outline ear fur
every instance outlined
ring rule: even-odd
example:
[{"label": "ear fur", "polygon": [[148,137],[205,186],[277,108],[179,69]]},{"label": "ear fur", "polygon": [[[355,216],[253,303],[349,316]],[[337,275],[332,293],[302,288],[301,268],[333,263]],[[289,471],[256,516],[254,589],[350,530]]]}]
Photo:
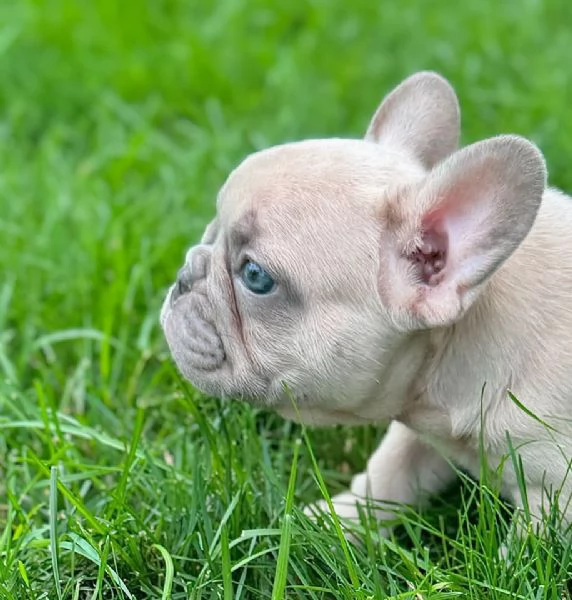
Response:
[{"label": "ear fur", "polygon": [[408,327],[433,327],[451,324],[461,318],[477,296],[483,284],[516,249],[527,235],[535,220],[546,184],[545,164],[541,153],[533,144],[518,136],[499,136],[469,146],[457,152],[427,175],[418,187],[404,191],[403,196],[390,202],[386,207],[385,229],[381,246],[383,270],[379,280],[379,291],[382,299]]},{"label": "ear fur", "polygon": [[458,100],[452,87],[444,78],[434,72],[424,71],[412,75],[395,88],[383,101],[372,118],[366,133],[365,140],[400,148],[409,153],[428,170],[457,149],[460,129],[460,114]]}]

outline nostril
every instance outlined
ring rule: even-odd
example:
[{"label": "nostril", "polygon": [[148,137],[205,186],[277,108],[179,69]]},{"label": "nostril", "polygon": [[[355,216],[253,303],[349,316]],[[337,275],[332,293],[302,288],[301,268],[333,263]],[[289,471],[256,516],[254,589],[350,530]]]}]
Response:
[{"label": "nostril", "polygon": [[194,283],[203,279],[207,276],[209,260],[204,246],[195,246],[188,251],[186,257],[184,266],[179,270],[175,284],[172,289],[171,296],[171,301],[174,302],[180,297],[189,293],[192,289]]},{"label": "nostril", "polygon": [[190,283],[182,279],[178,279],[177,282],[177,292],[178,296],[183,295],[191,290],[191,287]]},{"label": "nostril", "polygon": [[179,298],[179,297],[184,295],[191,291],[192,283],[193,279],[191,275],[190,270],[184,267],[179,270],[176,281],[171,294],[171,301],[173,302]]}]

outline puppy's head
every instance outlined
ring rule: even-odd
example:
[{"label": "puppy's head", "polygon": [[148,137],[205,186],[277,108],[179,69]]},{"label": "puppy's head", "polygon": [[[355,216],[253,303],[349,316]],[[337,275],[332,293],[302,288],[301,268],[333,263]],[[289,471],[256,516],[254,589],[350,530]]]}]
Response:
[{"label": "puppy's head", "polygon": [[[296,399],[303,419],[325,423],[358,421],[364,407],[378,402],[398,351],[419,329],[449,325],[462,317],[488,279],[524,238],[534,221],[546,181],[542,156],[528,141],[512,136],[496,138],[456,151],[459,132],[459,110],[451,85],[434,73],[420,73],[407,79],[384,100],[372,120],[364,140],[314,140],[282,145],[251,155],[232,173],[218,195],[216,216],[207,228],[200,244],[191,248],[162,309],[161,322],[178,369],[198,388],[211,395],[240,398],[265,404],[291,415],[291,401]],[[380,411],[390,417],[394,406]]]}]

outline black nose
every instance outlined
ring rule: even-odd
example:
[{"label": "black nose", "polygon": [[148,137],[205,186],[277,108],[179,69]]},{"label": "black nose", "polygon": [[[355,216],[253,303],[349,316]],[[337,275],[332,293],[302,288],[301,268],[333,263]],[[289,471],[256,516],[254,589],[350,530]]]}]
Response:
[{"label": "black nose", "polygon": [[175,302],[178,298],[191,291],[192,283],[192,279],[190,270],[186,267],[183,267],[178,273],[175,285],[171,293],[171,302]]},{"label": "black nose", "polygon": [[205,252],[205,247],[200,245],[192,248],[187,254],[185,265],[178,271],[176,282],[171,294],[171,302],[173,303],[180,297],[190,292],[195,282],[200,281],[206,277],[209,263],[208,253]]}]

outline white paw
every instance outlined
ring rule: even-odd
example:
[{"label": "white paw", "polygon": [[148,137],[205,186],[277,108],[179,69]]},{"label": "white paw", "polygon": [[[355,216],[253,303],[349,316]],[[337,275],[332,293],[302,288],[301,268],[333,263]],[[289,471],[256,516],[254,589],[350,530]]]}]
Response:
[{"label": "white paw", "polygon": [[[360,545],[361,535],[356,533],[355,526],[359,524],[359,516],[358,505],[361,500],[349,491],[345,491],[331,498],[333,509],[340,522],[343,534],[347,541],[353,544]],[[331,515],[330,507],[324,498],[304,508],[304,513],[314,520],[321,515]],[[331,521],[325,520],[324,524],[327,528],[332,525]]]},{"label": "white paw", "polygon": [[[359,517],[358,505],[361,500],[349,491],[345,491],[331,498],[332,504],[335,513],[340,519],[358,521]],[[307,516],[312,517],[330,513],[330,508],[325,499],[321,499],[313,504],[305,507],[304,512]]]}]

